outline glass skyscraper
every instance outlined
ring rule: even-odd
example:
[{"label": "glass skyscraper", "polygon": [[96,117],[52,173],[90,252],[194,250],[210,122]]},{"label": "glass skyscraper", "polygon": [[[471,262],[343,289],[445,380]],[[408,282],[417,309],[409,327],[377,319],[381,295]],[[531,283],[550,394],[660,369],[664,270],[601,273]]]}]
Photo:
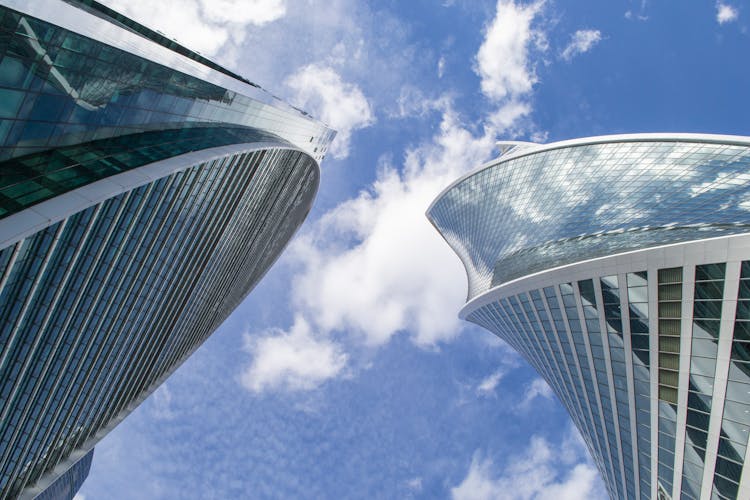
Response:
[{"label": "glass skyscraper", "polygon": [[247,80],[93,0],[0,0],[0,498],[32,498],[49,488],[40,498],[71,498],[87,475],[94,444],[139,404],[216,329],[266,272],[309,212],[319,183],[319,167],[335,132]]},{"label": "glass skyscraper", "polygon": [[459,316],[492,331],[520,352],[551,386],[580,431],[613,499],[721,499],[750,498],[750,467],[746,468],[750,419],[750,137],[679,134],[642,134],[590,138],[547,144],[501,143],[501,156],[456,181],[435,199],[427,216],[464,263],[468,279],[468,299]]}]

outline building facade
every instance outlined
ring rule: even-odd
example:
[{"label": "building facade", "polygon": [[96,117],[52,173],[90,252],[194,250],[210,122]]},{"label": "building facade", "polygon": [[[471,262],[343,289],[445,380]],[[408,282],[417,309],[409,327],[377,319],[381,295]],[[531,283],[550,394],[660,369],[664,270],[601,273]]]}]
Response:
[{"label": "building facade", "polygon": [[94,444],[139,404],[215,330],[264,275],[309,212],[319,184],[319,166],[335,133],[303,112],[283,102],[251,82],[93,0],[0,0],[0,498],[31,498],[53,485],[46,497],[71,497],[86,477]]},{"label": "building facade", "polygon": [[681,134],[642,134],[589,138],[542,145],[525,143],[500,144],[503,155],[454,182],[439,195],[427,212],[428,218],[463,261],[468,278],[468,299],[459,316],[497,334],[522,354],[550,385],[580,431],[613,499],[669,499],[750,498],[750,467],[746,468],[750,413],[750,137]]}]

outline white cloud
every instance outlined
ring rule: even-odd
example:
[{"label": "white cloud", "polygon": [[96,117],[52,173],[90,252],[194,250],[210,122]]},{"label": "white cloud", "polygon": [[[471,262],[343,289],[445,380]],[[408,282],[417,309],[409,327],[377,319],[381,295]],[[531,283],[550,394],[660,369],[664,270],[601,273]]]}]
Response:
[{"label": "white cloud", "polygon": [[499,369],[481,381],[476,390],[478,395],[487,395],[494,394],[494,392],[502,378],[504,377],[508,370],[503,369]]},{"label": "white cloud", "polygon": [[690,194],[691,198],[710,192],[715,191],[735,188],[747,184],[750,180],[750,173],[723,172],[719,172],[714,179],[690,186]]},{"label": "white cloud", "polygon": [[536,378],[526,389],[523,400],[518,405],[517,409],[521,411],[527,411],[536,398],[540,397],[546,399],[553,399],[554,394],[549,385],[541,378]]},{"label": "white cloud", "polygon": [[103,0],[106,5],[142,23],[150,28],[158,30],[190,48],[208,56],[216,56],[227,43],[238,45],[244,40],[245,28],[249,25],[260,26],[282,18],[286,12],[286,0],[163,0],[156,2],[149,0]]},{"label": "white cloud", "polygon": [[570,42],[561,53],[562,58],[568,61],[577,55],[587,52],[602,39],[601,32],[598,30],[577,30],[572,36]]},{"label": "white cloud", "polygon": [[482,92],[489,98],[497,101],[506,98],[513,98],[529,93],[537,79],[533,68],[529,62],[529,49],[533,42],[543,46],[545,38],[543,33],[532,28],[532,22],[542,9],[544,1],[537,1],[527,5],[518,5],[509,0],[498,0],[496,16],[486,29],[485,38],[478,52],[476,72],[480,76]]},{"label": "white cloud", "polygon": [[444,76],[445,68],[446,61],[444,56],[441,56],[438,62],[437,68],[437,72],[438,78],[442,78]]},{"label": "white cloud", "polygon": [[348,358],[336,344],[326,339],[316,339],[307,323],[303,318],[297,318],[289,333],[275,329],[264,335],[246,335],[246,348],[253,357],[252,362],[240,377],[242,385],[252,391],[258,393],[273,389],[296,390],[309,390],[315,388],[328,379],[336,376],[346,365]]},{"label": "white cloud", "polygon": [[213,22],[220,23],[231,23],[252,24],[258,26],[264,25],[282,18],[286,13],[286,0],[200,0],[202,11],[207,19]]},{"label": "white cloud", "polygon": [[716,19],[719,24],[723,24],[734,21],[738,18],[739,14],[738,10],[734,7],[728,4],[721,2],[717,2],[716,6],[717,10]]},{"label": "white cloud", "polygon": [[[595,468],[587,459],[585,452],[577,443],[567,438],[563,440],[560,448],[555,448],[544,438],[534,436],[525,452],[519,458],[512,458],[506,468],[497,474],[492,459],[482,457],[479,451],[475,453],[466,476],[462,482],[451,490],[453,500],[501,500],[505,499],[522,500],[530,499],[543,500],[576,500],[582,498],[606,498],[598,480],[598,474]],[[569,434],[576,432],[572,429]]]},{"label": "white cloud", "polygon": [[85,500],[86,498],[85,496],[79,493],[78,493],[74,495],[73,500]]},{"label": "white cloud", "polygon": [[150,399],[151,409],[153,415],[156,419],[163,420],[172,420],[176,415],[172,408],[172,394],[167,383],[164,383],[156,389]]},{"label": "white cloud", "polygon": [[376,121],[369,102],[359,87],[350,83],[344,82],[339,74],[332,67],[310,64],[301,68],[287,79],[286,83],[295,93],[295,103],[329,125],[337,131],[337,135],[331,146],[331,154],[336,158],[342,159],[348,156],[352,131],[370,126]]},{"label": "white cloud", "polygon": [[408,480],[406,484],[409,489],[415,492],[421,492],[423,487],[422,481],[422,477],[416,477],[409,480]]},{"label": "white cloud", "polygon": [[296,240],[290,249],[291,255],[304,265],[295,283],[295,305],[323,331],[345,331],[359,335],[369,345],[381,345],[399,331],[411,331],[417,344],[428,345],[453,337],[459,329],[456,313],[465,299],[464,277],[458,260],[424,216],[425,210],[440,191],[469,167],[480,164],[492,152],[495,134],[476,137],[462,127],[447,101],[442,101],[443,116],[439,132],[431,142],[408,151],[401,171],[388,163],[382,164],[378,178],[370,189],[343,203],[325,215],[312,232]]},{"label": "white cloud", "polygon": [[487,118],[488,123],[500,131],[506,131],[530,113],[532,108],[528,100],[534,84],[538,81],[531,58],[531,51],[544,52],[547,48],[547,39],[544,31],[533,26],[542,11],[545,1],[540,0],[524,5],[515,3],[511,0],[498,0],[496,14],[485,30],[485,37],[476,57],[475,71],[480,77],[480,83],[483,94],[497,105]]}]

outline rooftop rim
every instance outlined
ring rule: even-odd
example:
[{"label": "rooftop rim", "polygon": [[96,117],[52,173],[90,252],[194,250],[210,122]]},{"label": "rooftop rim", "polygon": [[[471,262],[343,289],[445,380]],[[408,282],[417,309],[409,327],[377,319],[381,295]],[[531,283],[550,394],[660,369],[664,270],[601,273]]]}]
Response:
[{"label": "rooftop rim", "polygon": [[[595,136],[565,140],[524,148],[496,157],[461,176],[446,187],[435,197],[425,212],[427,218],[437,228],[430,216],[432,209],[446,193],[467,179],[487,169],[508,161],[522,157],[557,149],[596,144],[623,142],[690,142],[750,146],[750,136],[692,133],[680,133],[661,132],[657,133],[644,133],[622,134]],[[499,144],[517,141],[498,141]]]}]

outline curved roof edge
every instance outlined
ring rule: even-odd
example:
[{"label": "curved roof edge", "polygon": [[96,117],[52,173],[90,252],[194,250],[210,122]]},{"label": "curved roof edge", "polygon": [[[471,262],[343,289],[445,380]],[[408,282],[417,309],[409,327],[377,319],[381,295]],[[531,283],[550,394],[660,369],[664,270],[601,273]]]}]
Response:
[{"label": "curved roof edge", "polygon": [[[516,148],[506,154],[502,154],[459,177],[441,191],[433,200],[425,212],[426,217],[431,220],[429,215],[436,203],[450,190],[465,180],[487,169],[509,160],[556,149],[594,144],[625,142],[653,142],[657,141],[668,142],[694,142],[715,143],[750,146],[750,136],[694,133],[681,133],[662,132],[658,133],[638,133],[605,135],[571,139],[544,144],[538,144],[533,147]],[[536,143],[525,143],[521,141],[498,141],[497,144],[515,143],[532,145]]]},{"label": "curved roof edge", "polygon": [[[112,17],[98,16],[80,6],[86,2],[68,2],[64,0],[1,0],[0,5],[39,19],[64,29],[98,41],[140,57],[238,93],[296,117],[319,124],[328,131],[335,132],[328,124],[314,118],[308,113],[288,103],[260,86],[226,69],[221,72],[221,66],[195,51],[184,46],[184,52],[169,48],[163,40],[151,37],[123,24]],[[133,23],[143,27],[143,29],[169,40],[169,37],[131,19]],[[113,12],[128,18],[114,9],[103,6]],[[200,57],[190,58],[187,53],[193,53]],[[177,45],[183,45],[171,40]]]},{"label": "curved roof edge", "polygon": [[147,164],[137,168],[104,178],[46,200],[10,215],[0,220],[0,249],[10,246],[35,233],[80,211],[117,195],[202,163],[233,154],[246,153],[267,149],[295,150],[310,158],[320,174],[320,163],[307,152],[286,142],[277,142],[265,141],[253,143],[241,143],[195,151]]},{"label": "curved roof edge", "polygon": [[735,240],[747,240],[746,244],[750,244],[750,233],[744,233],[667,244],[649,248],[617,253],[610,255],[584,260],[547,269],[526,275],[501,284],[491,288],[477,295],[466,302],[458,312],[459,319],[466,320],[467,316],[475,310],[496,300],[507,289],[513,290],[525,281],[535,281],[547,275],[560,273],[582,267],[594,269],[600,269],[610,263],[615,263],[624,258],[629,259],[643,254],[664,252],[665,250],[672,249],[682,246],[688,246],[703,245]]}]

